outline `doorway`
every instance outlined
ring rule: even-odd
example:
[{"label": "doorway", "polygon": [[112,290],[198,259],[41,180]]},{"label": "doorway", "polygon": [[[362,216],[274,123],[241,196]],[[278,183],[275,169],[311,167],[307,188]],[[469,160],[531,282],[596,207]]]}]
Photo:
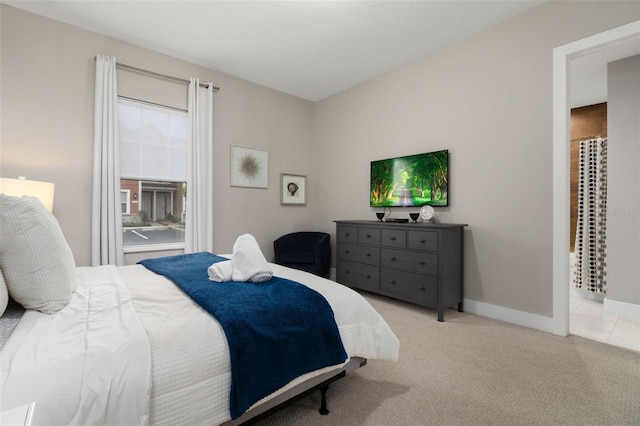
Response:
[{"label": "doorway", "polygon": [[[640,20],[557,48],[553,51],[553,220],[553,333],[564,336],[569,335],[569,269],[569,214],[570,210],[569,199],[569,144],[570,136],[569,101],[570,65],[571,61],[591,54],[604,52],[609,49],[619,49],[627,45],[633,47],[638,46],[640,38]],[[640,52],[631,53],[627,52],[622,56],[608,60],[621,59]]]}]

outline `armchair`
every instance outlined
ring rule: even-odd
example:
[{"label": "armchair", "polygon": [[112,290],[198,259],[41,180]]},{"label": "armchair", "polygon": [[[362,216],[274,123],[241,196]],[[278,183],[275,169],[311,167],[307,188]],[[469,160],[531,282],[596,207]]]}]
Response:
[{"label": "armchair", "polygon": [[319,232],[296,232],[282,236],[274,241],[274,245],[275,263],[292,268],[306,271],[322,277],[326,277],[329,271],[331,262],[331,257],[330,234]]}]

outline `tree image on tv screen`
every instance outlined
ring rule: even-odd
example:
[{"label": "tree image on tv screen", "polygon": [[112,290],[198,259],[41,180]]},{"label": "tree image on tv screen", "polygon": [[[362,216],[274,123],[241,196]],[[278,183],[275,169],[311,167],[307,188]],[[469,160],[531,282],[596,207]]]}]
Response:
[{"label": "tree image on tv screen", "polygon": [[371,162],[371,178],[370,201],[371,206],[421,206],[426,204],[435,206],[442,205],[447,205],[448,177],[448,150],[434,152],[384,160],[375,161]]}]

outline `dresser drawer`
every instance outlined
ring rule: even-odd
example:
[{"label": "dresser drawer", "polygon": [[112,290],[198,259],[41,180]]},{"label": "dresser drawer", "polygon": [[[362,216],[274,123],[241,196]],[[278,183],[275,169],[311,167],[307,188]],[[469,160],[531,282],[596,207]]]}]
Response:
[{"label": "dresser drawer", "polygon": [[402,270],[426,274],[437,275],[438,271],[437,269],[438,255],[431,253],[404,251],[406,250],[386,249],[381,249],[381,266],[386,267],[390,267]]},{"label": "dresser drawer", "polygon": [[337,276],[336,278],[338,282],[351,287],[351,286],[370,290],[379,290],[379,268],[375,266],[356,263],[345,261],[338,261]]},{"label": "dresser drawer", "polygon": [[371,265],[378,265],[380,261],[380,249],[377,247],[366,246],[350,244],[340,244],[339,246],[337,255],[338,259],[361,263],[365,263]]},{"label": "dresser drawer", "polygon": [[407,248],[416,250],[437,251],[438,249],[438,233],[434,231],[408,231],[408,241]]},{"label": "dresser drawer", "polygon": [[358,242],[364,244],[380,245],[380,229],[373,228],[360,227],[358,230]]},{"label": "dresser drawer", "polygon": [[338,235],[337,236],[338,241],[343,242],[357,242],[357,228],[354,226],[338,226],[337,231]]},{"label": "dresser drawer", "polygon": [[421,303],[437,303],[437,278],[435,277],[394,270],[383,269],[381,270],[380,283],[380,287],[382,291],[396,296],[401,299]]},{"label": "dresser drawer", "polygon": [[381,245],[383,246],[397,248],[406,248],[406,230],[385,229],[381,229]]}]

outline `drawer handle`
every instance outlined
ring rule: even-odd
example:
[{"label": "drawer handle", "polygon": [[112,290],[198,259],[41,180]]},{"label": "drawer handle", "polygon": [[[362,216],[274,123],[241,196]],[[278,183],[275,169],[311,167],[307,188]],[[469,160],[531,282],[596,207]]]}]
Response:
[{"label": "drawer handle", "polygon": [[371,255],[371,253],[367,253],[366,256],[366,257],[370,257]]},{"label": "drawer handle", "polygon": [[367,274],[369,275],[366,275],[367,280],[368,279],[371,278],[371,275]]},{"label": "drawer handle", "polygon": [[369,234],[365,237],[367,238],[371,238],[371,235]]},{"label": "drawer handle", "polygon": [[424,292],[425,288],[424,286],[420,286],[419,288],[422,292],[423,290]]},{"label": "drawer handle", "polygon": [[351,234],[347,232],[346,234],[345,232],[345,237],[347,237]]},{"label": "drawer handle", "polygon": [[396,237],[391,237],[391,241],[395,241],[396,239]]},{"label": "drawer handle", "polygon": [[345,270],[345,274],[349,274],[351,272],[349,270]]},{"label": "drawer handle", "polygon": [[423,261],[419,262],[419,264],[423,266],[427,263],[425,261]]},{"label": "drawer handle", "polygon": [[426,243],[426,240],[423,239],[419,242],[422,244]]},{"label": "drawer handle", "polygon": [[395,285],[396,283],[396,281],[395,280],[391,280],[390,283],[390,284]]},{"label": "drawer handle", "polygon": [[349,254],[350,250],[345,250],[345,254]]},{"label": "drawer handle", "polygon": [[396,260],[396,257],[390,257],[392,258],[389,260],[394,261]]}]

